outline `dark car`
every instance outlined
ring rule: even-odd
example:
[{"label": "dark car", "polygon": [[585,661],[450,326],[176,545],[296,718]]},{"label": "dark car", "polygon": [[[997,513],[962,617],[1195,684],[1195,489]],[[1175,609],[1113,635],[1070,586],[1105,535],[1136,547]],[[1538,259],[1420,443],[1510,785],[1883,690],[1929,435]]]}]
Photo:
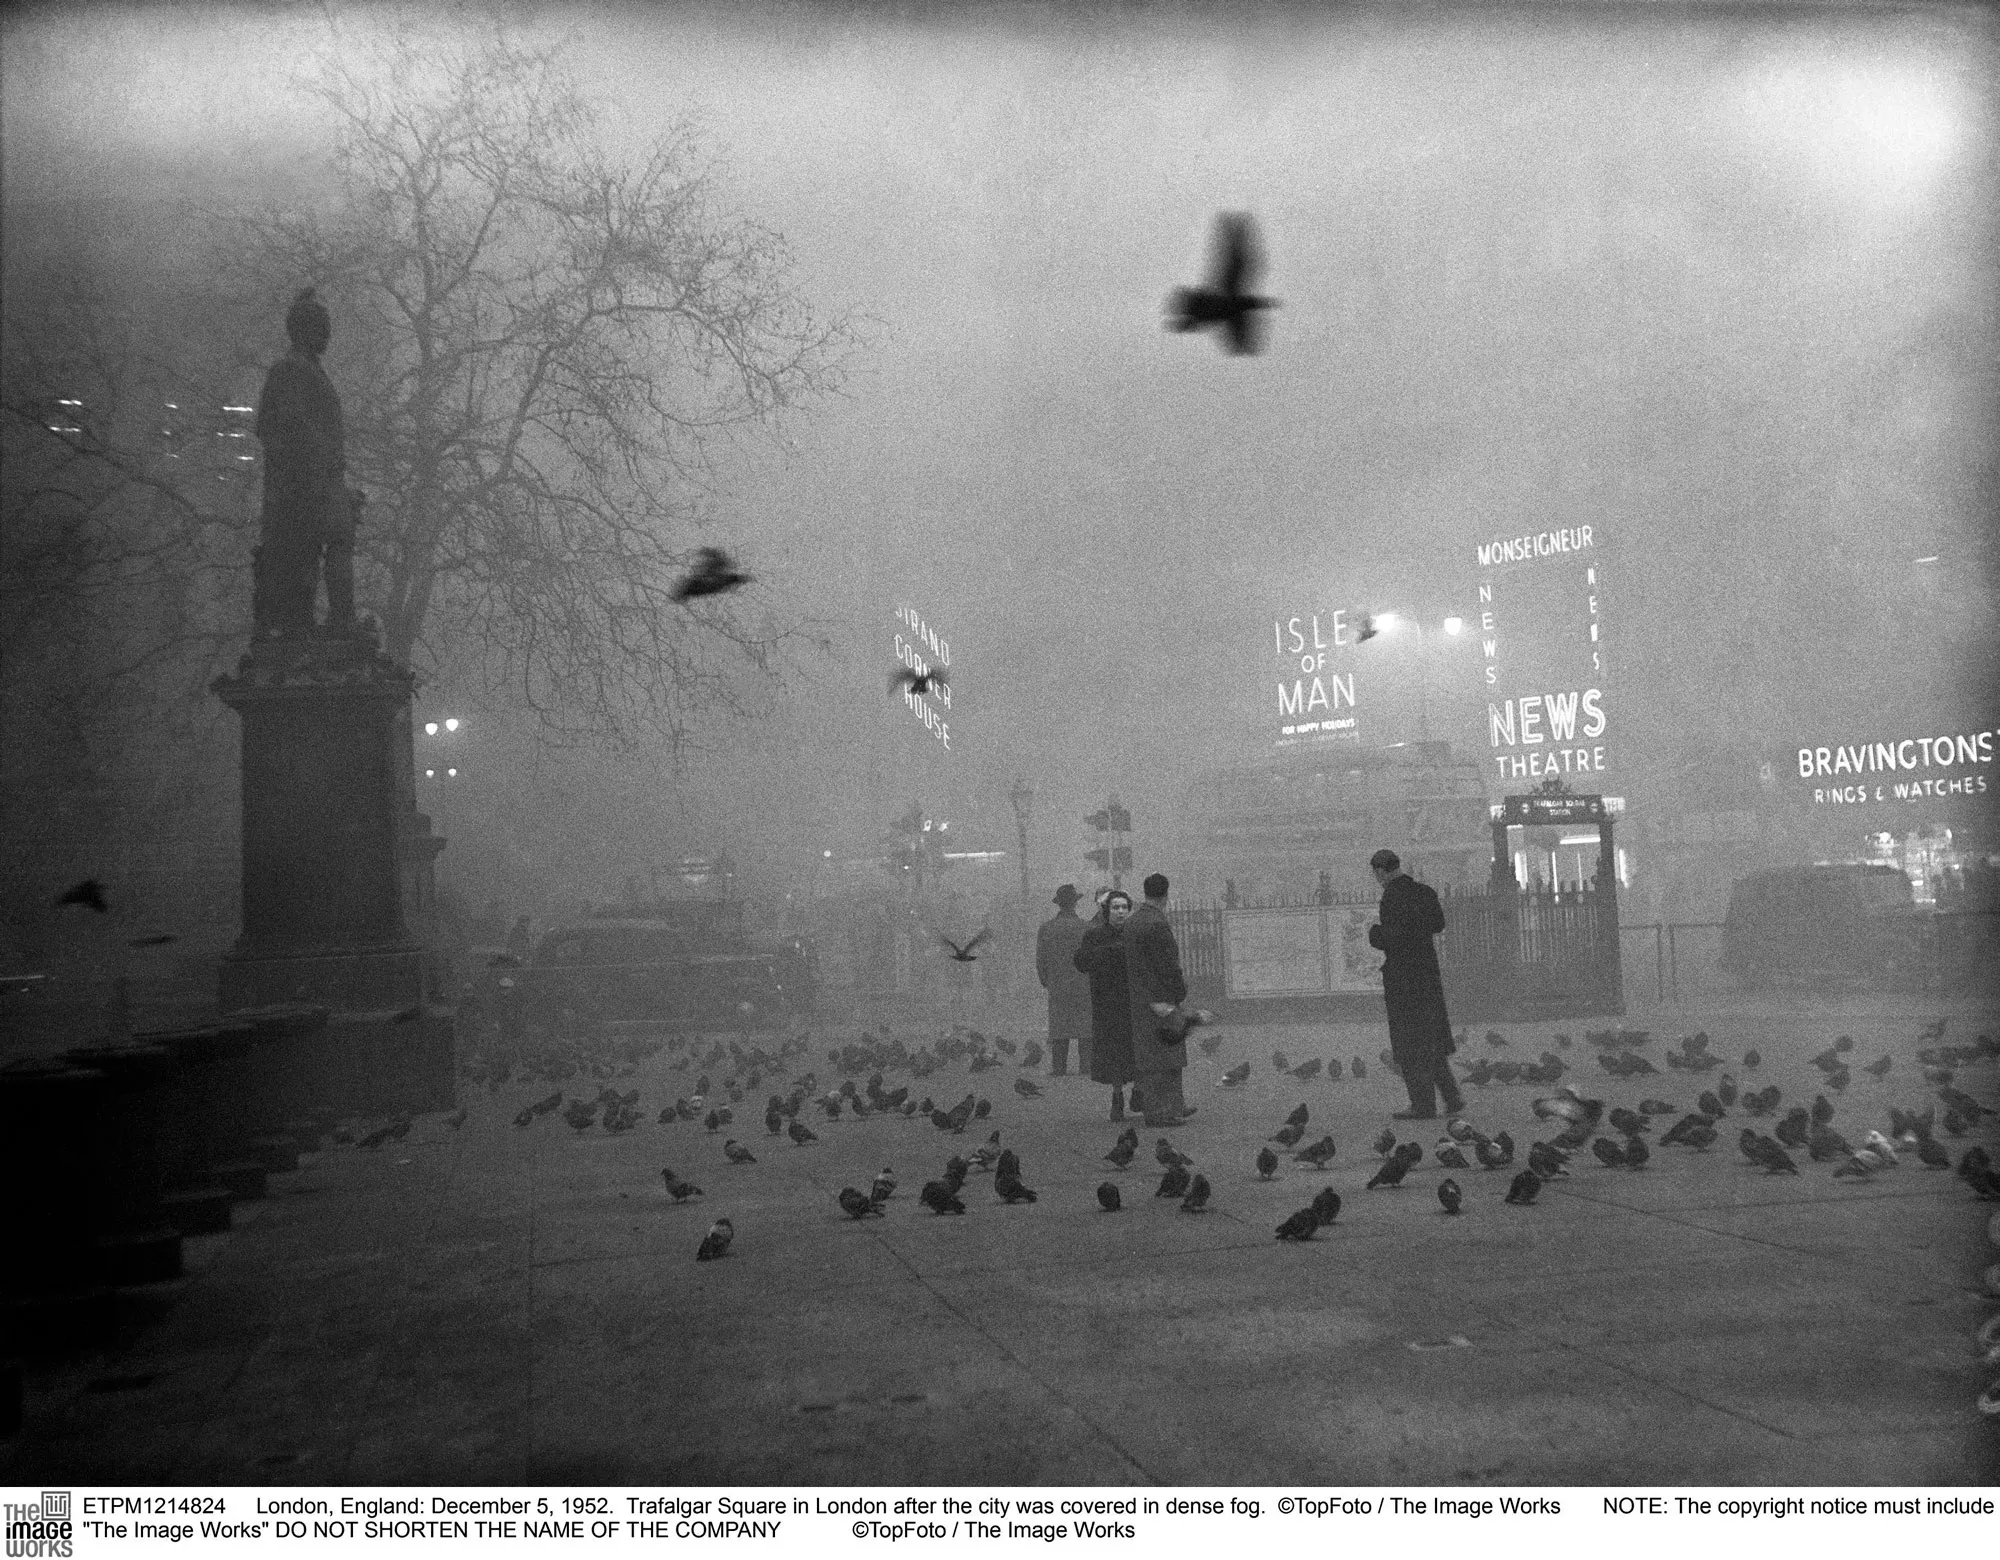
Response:
[{"label": "dark car", "polygon": [[646,1022],[684,1028],[753,1029],[783,1027],[795,1009],[794,994],[787,989],[781,957],[758,951],[720,951],[672,919],[590,918],[553,929],[541,938],[524,970],[512,972],[529,1021],[552,1022],[565,1009],[581,1022]]},{"label": "dark car", "polygon": [[1909,971],[1917,949],[1921,918],[1907,874],[1892,865],[1846,864],[1777,868],[1754,873],[1733,883],[1723,929],[1722,966],[1747,988],[1764,988],[1782,979],[1810,979],[1876,987],[1892,986]]}]

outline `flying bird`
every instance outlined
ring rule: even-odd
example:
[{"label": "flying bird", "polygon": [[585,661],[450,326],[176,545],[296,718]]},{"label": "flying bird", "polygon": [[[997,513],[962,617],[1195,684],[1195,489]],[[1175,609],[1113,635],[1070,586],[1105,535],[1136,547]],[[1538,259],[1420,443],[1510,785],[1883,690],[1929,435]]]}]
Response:
[{"label": "flying bird", "polygon": [[909,667],[898,667],[891,673],[890,686],[892,693],[899,693],[905,690],[913,694],[922,695],[930,692],[937,686],[949,686],[940,669],[932,668],[921,672]]},{"label": "flying bird", "polygon": [[699,1246],[696,1256],[697,1261],[709,1261],[725,1256],[733,1239],[733,1223],[725,1217],[715,1221]]},{"label": "flying bird", "polygon": [[704,547],[699,550],[694,568],[673,589],[672,598],[676,603],[724,593],[750,582],[751,577],[739,570],[725,552],[716,547]]},{"label": "flying bird", "polygon": [[1167,301],[1168,329],[1185,333],[1212,326],[1221,326],[1225,350],[1236,355],[1252,355],[1258,352],[1262,333],[1261,313],[1277,306],[1276,301],[1250,292],[1263,267],[1251,218],[1247,214],[1225,213],[1217,218],[1210,273],[1204,286],[1175,289]]},{"label": "flying bird", "polygon": [[74,885],[57,897],[54,903],[58,907],[78,905],[100,913],[108,913],[110,908],[104,896],[104,885],[96,879],[86,879]]},{"label": "flying bird", "polygon": [[1455,1180],[1448,1178],[1439,1184],[1437,1191],[1438,1199],[1445,1213],[1449,1215],[1456,1215],[1460,1213],[1462,1197],[1461,1190]]},{"label": "flying bird", "polygon": [[990,934],[990,928],[984,928],[962,946],[940,933],[936,934],[940,941],[952,950],[951,957],[956,962],[974,962],[977,955],[973,952]]}]

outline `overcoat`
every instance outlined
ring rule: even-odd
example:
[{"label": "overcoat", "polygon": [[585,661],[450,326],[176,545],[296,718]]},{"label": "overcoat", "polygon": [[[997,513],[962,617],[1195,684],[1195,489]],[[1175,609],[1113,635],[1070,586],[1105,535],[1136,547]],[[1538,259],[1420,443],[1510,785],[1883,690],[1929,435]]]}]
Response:
[{"label": "overcoat", "polygon": [[1037,937],[1036,966],[1038,977],[1047,994],[1048,1037],[1052,1040],[1091,1036],[1092,1032],[1091,984],[1087,974],[1076,967],[1075,956],[1089,924],[1072,912],[1064,911],[1053,916],[1039,926]]},{"label": "overcoat", "polygon": [[1398,1058],[1450,1054],[1455,1050],[1446,1006],[1442,978],[1433,939],[1446,925],[1436,890],[1401,873],[1386,883],[1380,903],[1379,923],[1369,928],[1369,943],[1384,953],[1383,986],[1392,1051]]},{"label": "overcoat", "polygon": [[1088,975],[1092,1016],[1089,1076],[1096,1082],[1120,1087],[1134,1078],[1132,1035],[1123,931],[1113,928],[1101,914],[1085,924],[1085,933],[1073,958],[1074,967]]},{"label": "overcoat", "polygon": [[1139,1076],[1184,1070],[1188,1062],[1185,1039],[1166,1046],[1158,1038],[1159,1017],[1151,1009],[1152,1002],[1179,1003],[1187,998],[1188,989],[1180,964],[1177,943],[1165,912],[1149,901],[1136,908],[1123,929],[1127,953],[1126,959],[1135,1073]]}]

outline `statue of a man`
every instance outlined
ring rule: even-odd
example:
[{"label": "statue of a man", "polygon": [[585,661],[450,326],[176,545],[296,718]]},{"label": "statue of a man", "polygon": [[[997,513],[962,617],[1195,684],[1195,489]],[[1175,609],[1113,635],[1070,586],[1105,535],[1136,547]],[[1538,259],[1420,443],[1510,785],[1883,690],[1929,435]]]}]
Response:
[{"label": "statue of a man", "polygon": [[326,577],[330,634],[354,632],[352,548],[362,495],[345,484],[344,433],[340,397],[319,361],[331,338],[331,318],[310,287],[299,293],[285,319],[292,350],[267,372],[253,428],[265,451],[260,537],[255,566],[255,632],[261,637],[304,637],[314,632],[315,600],[323,567]]}]

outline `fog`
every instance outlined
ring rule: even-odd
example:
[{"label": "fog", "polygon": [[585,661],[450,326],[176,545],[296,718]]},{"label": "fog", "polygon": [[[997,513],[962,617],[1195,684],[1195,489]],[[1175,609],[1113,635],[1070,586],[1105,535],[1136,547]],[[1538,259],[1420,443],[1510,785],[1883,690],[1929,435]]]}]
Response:
[{"label": "fog", "polygon": [[[1738,805],[1765,763],[1802,743],[1993,727],[1994,33],[1984,12],[1734,8],[1018,9],[962,20],[939,8],[501,7],[528,40],[572,39],[571,63],[616,146],[691,113],[739,211],[783,233],[813,306],[866,320],[844,394],[732,449],[719,470],[711,534],[758,577],[757,610],[820,639],[760,719],[710,722],[682,771],[660,752],[536,754],[529,725],[491,690],[427,688],[423,708],[467,711],[467,787],[452,799],[445,873],[475,897],[613,893],[621,867],[728,847],[771,893],[794,890],[822,852],[862,858],[913,797],[979,847],[1015,848],[1008,785],[1028,781],[1034,898],[1086,873],[1082,816],[1115,789],[1135,815],[1142,869],[1189,860],[1185,790],[1205,768],[1256,763],[1274,752],[1273,622],[1303,614],[1476,615],[1477,543],[1588,523],[1601,539],[1611,767],[1591,784],[1656,815]],[[6,25],[3,155],[12,248],[77,227],[145,233],[173,200],[308,191],[327,126],[286,87],[287,68],[329,25],[308,10],[74,5],[16,10]],[[1385,635],[1350,651],[1363,745],[1438,737],[1485,766],[1489,732],[1477,641]],[[1278,308],[1259,356],[1162,329],[1162,300],[1202,275],[1217,212],[1254,214]],[[886,692],[897,608],[913,608],[951,644],[950,747]],[[379,24],[381,11],[334,7],[335,47]]]}]

